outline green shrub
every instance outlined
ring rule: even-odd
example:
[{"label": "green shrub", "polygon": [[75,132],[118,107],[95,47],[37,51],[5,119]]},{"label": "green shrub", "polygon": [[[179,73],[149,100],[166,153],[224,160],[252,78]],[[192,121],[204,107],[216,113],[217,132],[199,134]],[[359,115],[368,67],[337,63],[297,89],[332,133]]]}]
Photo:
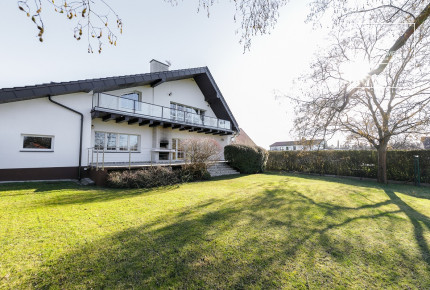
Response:
[{"label": "green shrub", "polygon": [[[372,178],[377,178],[377,166],[378,156],[376,151],[372,150],[326,150],[322,151],[270,151],[266,169],[276,171],[290,171],[333,175],[346,176],[352,176]],[[420,159],[421,182],[430,183],[430,150],[391,150],[387,152],[387,177],[389,180],[408,181],[413,181],[414,177],[414,173],[413,156],[418,155]]]},{"label": "green shrub", "polygon": [[181,179],[184,183],[185,182],[204,180],[209,180],[211,177],[208,171],[207,172],[207,167],[205,163],[190,163],[182,166],[180,174],[181,174]]},{"label": "green shrub", "polygon": [[113,171],[108,174],[107,183],[108,186],[118,188],[148,188],[171,185],[176,184],[181,182],[180,172],[174,172],[171,168],[163,167],[157,166],[159,167],[149,167],[146,169],[137,170]]},{"label": "green shrub", "polygon": [[268,157],[268,151],[260,147],[249,146],[236,144],[231,145],[224,146],[224,156],[225,158],[233,168],[237,169],[240,173],[244,173],[248,174],[264,172],[266,165]]}]

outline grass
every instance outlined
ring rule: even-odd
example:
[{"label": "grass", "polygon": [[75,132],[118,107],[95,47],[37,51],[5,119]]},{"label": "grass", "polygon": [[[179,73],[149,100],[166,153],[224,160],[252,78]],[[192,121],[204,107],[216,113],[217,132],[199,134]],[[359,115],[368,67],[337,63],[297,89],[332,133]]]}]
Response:
[{"label": "grass", "polygon": [[374,183],[338,179],[276,174],[261,174],[219,179],[152,190],[117,190],[79,186],[73,183],[29,183],[0,185],[0,288],[230,288],[430,288],[430,189],[399,185],[380,186]]}]

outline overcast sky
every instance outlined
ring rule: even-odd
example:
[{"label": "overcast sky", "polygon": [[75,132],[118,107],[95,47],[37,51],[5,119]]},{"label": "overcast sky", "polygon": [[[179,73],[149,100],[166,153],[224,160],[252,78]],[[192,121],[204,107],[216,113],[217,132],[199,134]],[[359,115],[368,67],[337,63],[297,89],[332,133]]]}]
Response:
[{"label": "overcast sky", "polygon": [[172,62],[171,69],[177,69],[208,66],[239,124],[257,144],[266,148],[274,142],[293,139],[290,133],[292,128],[293,110],[274,98],[274,89],[287,93],[291,92],[291,81],[308,68],[312,55],[317,49],[317,44],[322,43],[325,36],[321,30],[313,30],[312,25],[303,23],[309,10],[305,0],[293,0],[282,9],[279,21],[271,34],[254,38],[251,50],[243,53],[243,48],[239,43],[239,35],[235,33],[240,24],[234,22],[234,5],[228,1],[221,1],[212,8],[210,18],[203,12],[197,13],[198,1],[185,1],[174,7],[162,0],[144,1],[108,1],[124,22],[124,32],[119,38],[116,48],[105,45],[102,54],[88,54],[85,39],[78,42],[73,38],[73,25],[64,16],[45,11],[44,19],[46,30],[43,44],[38,41],[36,29],[31,21],[17,7],[16,0],[3,1],[0,13],[0,65],[0,88],[34,84],[143,73],[149,72],[149,62],[152,58],[162,61],[168,60]]}]

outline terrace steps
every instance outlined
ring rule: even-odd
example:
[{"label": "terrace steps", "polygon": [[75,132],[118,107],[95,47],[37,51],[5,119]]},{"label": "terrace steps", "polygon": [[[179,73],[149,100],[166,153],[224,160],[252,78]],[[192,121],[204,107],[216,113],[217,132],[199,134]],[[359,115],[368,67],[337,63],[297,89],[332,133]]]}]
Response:
[{"label": "terrace steps", "polygon": [[218,162],[214,163],[208,167],[208,171],[212,178],[213,177],[230,175],[240,174],[238,171],[232,168],[225,162]]}]

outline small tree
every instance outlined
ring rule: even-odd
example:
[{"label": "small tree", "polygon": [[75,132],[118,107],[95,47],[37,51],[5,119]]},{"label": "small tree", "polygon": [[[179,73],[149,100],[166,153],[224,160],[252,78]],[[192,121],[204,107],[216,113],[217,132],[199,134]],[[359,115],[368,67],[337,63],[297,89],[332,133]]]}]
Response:
[{"label": "small tree", "polygon": [[221,145],[215,140],[211,138],[191,138],[183,141],[182,145],[185,152],[185,160],[190,163],[196,163],[207,164],[212,161],[219,159],[221,151]]}]

